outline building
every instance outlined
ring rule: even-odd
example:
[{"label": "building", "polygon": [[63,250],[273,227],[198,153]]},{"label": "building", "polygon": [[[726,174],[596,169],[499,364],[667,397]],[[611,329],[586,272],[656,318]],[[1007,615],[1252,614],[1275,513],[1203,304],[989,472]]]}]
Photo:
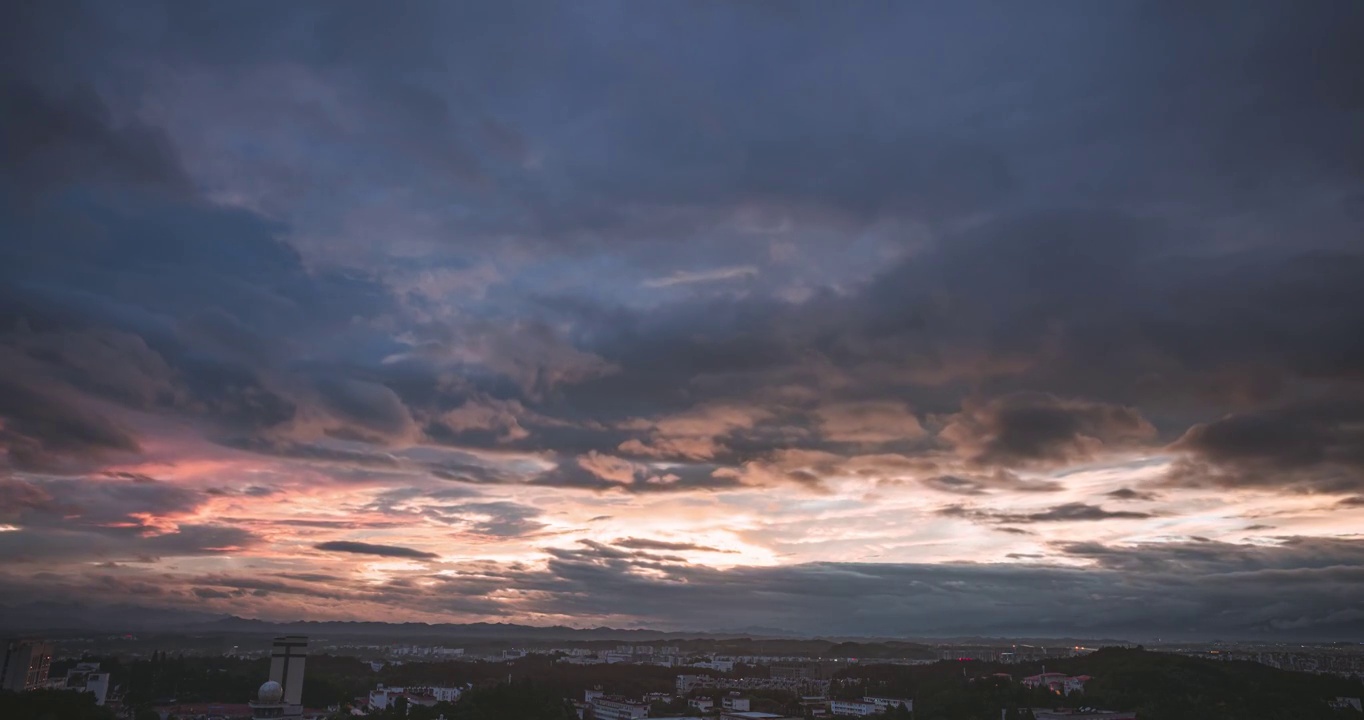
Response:
[{"label": "building", "polygon": [[1026,677],[1021,680],[1021,683],[1028,688],[1048,687],[1054,684],[1058,685],[1068,677],[1065,673],[1044,673]]},{"label": "building", "polygon": [[873,703],[862,700],[831,700],[829,704],[831,714],[835,716],[868,716],[881,714],[886,709]]},{"label": "building", "polygon": [[284,636],[275,639],[272,646],[270,678],[281,685],[284,690],[283,700],[287,704],[301,706],[304,671],[307,651],[307,636]]},{"label": "building", "polygon": [[1063,673],[1056,673],[1052,672],[1026,677],[1021,681],[1024,686],[1031,688],[1045,687],[1058,694],[1069,694],[1073,692],[1083,692],[1086,683],[1093,678],[1087,675],[1083,675],[1071,677]]},{"label": "building", "polygon": [[3,661],[0,661],[0,689],[19,692],[47,686],[53,647],[45,642],[34,640],[16,640],[7,641]]},{"label": "building", "polygon": [[867,696],[862,698],[863,702],[871,703],[885,710],[889,710],[904,707],[906,710],[913,711],[913,700],[905,698],[897,698],[883,697]]},{"label": "building", "polygon": [[640,718],[646,718],[648,714],[648,706],[642,703],[630,700],[620,696],[608,696],[603,695],[592,698],[589,702],[594,720],[636,720]]},{"label": "building", "polygon": [[271,650],[270,679],[259,687],[256,701],[250,704],[253,720],[271,720],[279,718],[298,718],[303,714],[302,695],[306,656],[307,640],[306,636],[284,636],[275,639]]},{"label": "building", "polygon": [[802,696],[827,697],[830,684],[829,680],[805,678],[780,678],[752,677],[730,678],[701,675],[678,675],[676,679],[676,691],[678,695],[685,696],[698,689],[713,690],[735,690],[743,692],[750,692],[764,690],[781,690]]},{"label": "building", "polygon": [[701,686],[702,683],[701,678],[704,676],[694,675],[677,675],[675,682],[675,687],[677,695],[686,696],[693,688]]},{"label": "building", "polygon": [[831,679],[837,671],[847,664],[833,661],[810,661],[808,662],[797,662],[775,663],[770,666],[769,671],[772,678],[826,680]]},{"label": "building", "polygon": [[730,694],[722,699],[722,710],[729,711],[746,712],[751,710],[751,703],[749,698],[741,696],[736,692]]},{"label": "building", "polygon": [[829,701],[830,714],[837,716],[872,716],[881,714],[902,706],[907,710],[913,711],[913,703],[912,699],[865,696],[860,700],[833,700]]},{"label": "building", "polygon": [[816,673],[809,664],[775,664],[769,667],[770,678],[784,678],[799,679],[815,677]]},{"label": "building", "polygon": [[92,693],[95,697],[97,705],[102,706],[106,703],[109,688],[110,674],[101,672],[99,663],[79,663],[72,670],[68,671],[66,678],[61,687],[68,690]]},{"label": "building", "polygon": [[799,719],[770,713],[760,712],[724,712],[719,716],[719,720],[799,720]]},{"label": "building", "polygon": [[456,702],[462,693],[462,688],[452,687],[418,686],[396,687],[387,687],[380,683],[375,689],[369,693],[368,706],[370,710],[383,710],[389,707],[399,698],[404,698],[409,705],[432,706],[439,702]]},{"label": "building", "polygon": [[1063,683],[1063,692],[1068,695],[1074,692],[1084,692],[1085,684],[1092,678],[1087,675],[1068,677]]}]

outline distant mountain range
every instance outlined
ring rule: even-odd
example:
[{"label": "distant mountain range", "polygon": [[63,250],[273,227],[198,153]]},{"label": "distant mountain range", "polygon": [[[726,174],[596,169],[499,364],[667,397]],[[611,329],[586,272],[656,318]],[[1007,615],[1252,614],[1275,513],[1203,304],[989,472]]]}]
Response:
[{"label": "distant mountain range", "polygon": [[972,637],[934,638],[908,638],[820,636],[769,627],[754,626],[713,630],[668,630],[601,627],[535,626],[507,623],[397,623],[345,621],[307,621],[275,622],[229,615],[121,604],[96,606],[71,601],[0,606],[0,634],[67,635],[77,633],[119,634],[124,633],[230,634],[255,635],[303,634],[320,637],[380,639],[384,642],[411,641],[441,642],[457,639],[471,641],[606,641],[639,642],[696,639],[720,640],[742,638],[800,641],[817,639],[833,642],[863,643],[889,640],[904,641],[996,644],[1010,642],[1049,645],[1086,644],[1091,646],[1124,644],[1125,640],[1086,638],[1011,639]]},{"label": "distant mountain range", "polygon": [[797,638],[805,635],[774,628],[751,627],[712,631],[665,631],[652,629],[578,628],[563,626],[533,626],[508,623],[445,623],[441,624],[338,621],[306,621],[276,622],[219,614],[128,605],[92,605],[70,602],[34,603],[0,607],[0,631],[11,633],[34,633],[59,631],[224,633],[296,633],[320,635],[404,637],[411,635],[498,639],[573,639],[584,640],[607,639],[638,640],[695,637],[764,637]]}]

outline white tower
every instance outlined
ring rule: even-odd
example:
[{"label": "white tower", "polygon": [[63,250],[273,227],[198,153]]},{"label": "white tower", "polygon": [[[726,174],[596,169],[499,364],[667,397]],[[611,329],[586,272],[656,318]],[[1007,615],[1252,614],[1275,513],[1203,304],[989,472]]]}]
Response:
[{"label": "white tower", "polygon": [[302,696],[307,640],[306,636],[286,636],[274,639],[271,657],[270,679],[260,687],[256,701],[250,703],[253,713],[253,720],[273,720],[277,718],[295,718],[302,715]]},{"label": "white tower", "polygon": [[279,684],[283,689],[282,702],[287,705],[302,706],[302,691],[306,658],[307,636],[283,636],[274,639],[271,659],[270,680]]}]

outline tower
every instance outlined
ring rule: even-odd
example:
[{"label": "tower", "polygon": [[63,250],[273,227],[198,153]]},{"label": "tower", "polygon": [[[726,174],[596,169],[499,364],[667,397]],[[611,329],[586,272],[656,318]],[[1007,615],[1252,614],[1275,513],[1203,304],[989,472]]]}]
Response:
[{"label": "tower", "polygon": [[28,640],[11,640],[6,643],[3,659],[0,663],[0,689],[15,691],[31,690],[47,684],[52,653],[52,646],[42,641]]},{"label": "tower", "polygon": [[302,714],[302,692],[307,642],[307,636],[285,636],[274,639],[271,656],[270,679],[260,686],[256,700],[250,703],[254,720],[272,720],[278,718],[296,718]]},{"label": "tower", "polygon": [[283,636],[274,639],[271,658],[270,680],[279,684],[283,689],[282,702],[288,705],[302,705],[302,692],[307,646],[307,636]]}]

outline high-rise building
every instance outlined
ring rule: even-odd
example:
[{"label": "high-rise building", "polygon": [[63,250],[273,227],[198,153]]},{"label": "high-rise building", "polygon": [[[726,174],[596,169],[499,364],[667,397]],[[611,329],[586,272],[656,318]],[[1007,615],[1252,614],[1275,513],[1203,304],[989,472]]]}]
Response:
[{"label": "high-rise building", "polygon": [[272,720],[278,718],[295,718],[303,713],[302,696],[307,643],[307,636],[285,636],[274,639],[271,656],[270,679],[259,687],[257,698],[251,705],[254,720]]},{"label": "high-rise building", "polygon": [[33,640],[16,640],[6,641],[3,661],[0,664],[0,689],[15,691],[24,691],[47,685],[53,646],[45,642]]},{"label": "high-rise building", "polygon": [[302,691],[308,638],[304,636],[283,636],[274,639],[271,659],[270,680],[277,682],[283,689],[283,701],[287,704],[302,705]]}]

